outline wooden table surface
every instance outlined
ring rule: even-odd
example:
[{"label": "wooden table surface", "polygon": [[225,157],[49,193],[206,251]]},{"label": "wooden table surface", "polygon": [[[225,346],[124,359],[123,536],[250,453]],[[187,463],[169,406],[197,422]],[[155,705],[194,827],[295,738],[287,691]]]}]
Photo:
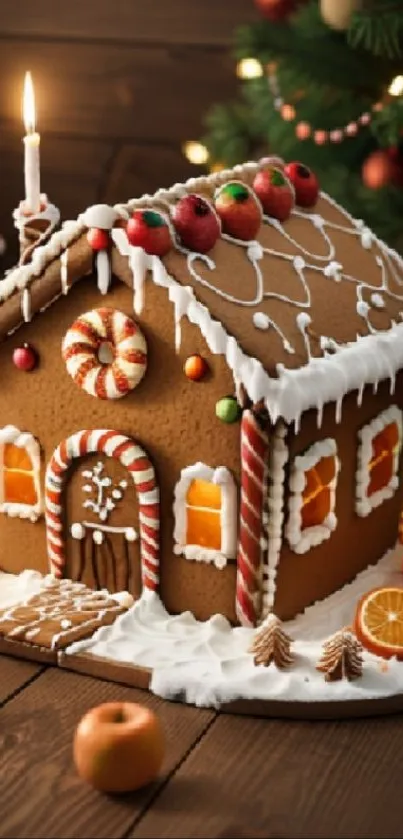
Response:
[{"label": "wooden table surface", "polygon": [[[0,751],[0,837],[132,837],[138,839],[165,837],[264,837],[324,839],[332,837],[403,837],[403,799],[398,791],[403,777],[403,720],[401,716],[334,722],[281,721],[233,716],[160,700],[152,694],[49,667],[0,657],[1,746]],[[76,776],[71,751],[73,731],[82,714],[93,705],[119,698],[144,703],[159,713],[167,735],[167,755],[159,782],[143,791],[118,798],[95,793]]]}]

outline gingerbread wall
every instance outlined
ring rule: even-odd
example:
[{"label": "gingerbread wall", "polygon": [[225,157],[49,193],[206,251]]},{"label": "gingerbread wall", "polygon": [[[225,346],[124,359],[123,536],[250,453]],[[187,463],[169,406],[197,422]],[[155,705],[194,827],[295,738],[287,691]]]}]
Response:
[{"label": "gingerbread wall", "polygon": [[341,587],[367,566],[376,562],[397,541],[399,513],[403,506],[402,454],[400,460],[399,472],[401,483],[395,495],[362,518],[355,513],[356,474],[359,430],[391,404],[395,404],[403,411],[403,372],[397,376],[395,394],[390,394],[390,380],[381,383],[375,395],[371,386],[365,389],[361,406],[357,405],[357,392],[352,392],[344,399],[341,422],[335,423],[335,403],[325,406],[322,427],[317,429],[317,411],[306,412],[302,419],[300,432],[296,435],[291,429],[288,435],[289,460],[286,472],[285,523],[288,511],[288,486],[290,467],[296,455],[301,454],[315,442],[329,437],[336,441],[340,467],[336,492],[336,505],[337,527],[328,540],[304,554],[297,554],[289,547],[285,535],[278,568],[277,583],[274,610],[283,619],[291,617],[310,604]]},{"label": "gingerbread wall", "polygon": [[[67,330],[77,316],[100,305],[109,305],[133,316],[133,292],[125,284],[115,280],[107,297],[100,297],[94,277],[87,277],[76,284],[71,291],[5,341],[0,348],[1,389],[0,406],[0,428],[10,423],[34,435],[40,441],[42,458],[41,484],[43,489],[46,464],[62,439],[81,429],[102,428],[114,429],[136,439],[148,453],[155,467],[161,495],[161,593],[167,608],[173,612],[189,609],[202,619],[218,611],[234,619],[234,607],[236,567],[233,561],[222,571],[202,562],[190,561],[173,555],[173,490],[183,468],[200,460],[213,467],[225,466],[231,470],[239,485],[239,424],[224,424],[215,417],[216,400],[234,392],[234,382],[223,358],[211,355],[199,330],[184,318],[181,323],[182,339],[180,351],[177,355],[174,346],[175,327],[172,306],[165,291],[147,280],[144,310],[138,321],[146,336],[148,347],[148,367],[145,377],[135,390],[121,400],[103,401],[86,394],[70,379],[61,356],[61,342]],[[46,536],[43,516],[36,524],[0,513],[0,564],[2,569],[18,573],[27,567],[47,573]],[[17,370],[12,361],[13,349],[25,342],[32,344],[39,356],[39,366],[28,374]],[[187,379],[183,372],[184,360],[193,353],[201,353],[207,360],[211,371],[202,382],[196,383]],[[114,268],[123,270],[127,279],[132,280],[125,260],[117,256]]]}]

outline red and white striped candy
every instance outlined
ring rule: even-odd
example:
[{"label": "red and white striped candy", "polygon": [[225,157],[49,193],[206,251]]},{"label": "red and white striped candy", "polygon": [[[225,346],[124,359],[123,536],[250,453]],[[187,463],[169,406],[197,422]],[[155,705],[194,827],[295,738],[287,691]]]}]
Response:
[{"label": "red and white striped candy", "polygon": [[243,411],[241,426],[241,485],[240,508],[240,523],[237,564],[236,601],[236,613],[241,624],[245,626],[255,626],[259,616],[262,572],[262,552],[261,541],[263,529],[262,518],[266,485],[268,438],[259,426],[251,410]]},{"label": "red and white striped candy", "polygon": [[[103,399],[117,399],[123,397],[137,385],[145,374],[147,362],[147,348],[144,335],[134,321],[121,311],[105,307],[90,311],[78,317],[66,334],[61,348],[68,372],[76,383],[91,395]],[[99,354],[103,346],[107,347],[114,357],[111,363],[102,363]]]},{"label": "red and white striped candy", "polygon": [[93,453],[100,453],[117,458],[130,473],[138,493],[141,562],[143,586],[156,591],[159,581],[159,539],[160,517],[159,494],[154,468],[144,450],[130,438],[112,430],[88,430],[78,432],[61,442],[54,452],[46,471],[45,488],[45,515],[47,531],[47,548],[51,572],[58,577],[62,576],[65,563],[65,549],[63,535],[63,506],[62,493],[67,470],[74,459]]}]

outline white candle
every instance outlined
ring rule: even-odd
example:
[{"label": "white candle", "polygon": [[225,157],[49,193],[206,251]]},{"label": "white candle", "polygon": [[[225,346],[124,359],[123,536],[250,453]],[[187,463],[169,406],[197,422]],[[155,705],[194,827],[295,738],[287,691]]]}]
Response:
[{"label": "white candle", "polygon": [[26,135],[24,138],[24,165],[25,187],[25,195],[26,211],[32,214],[39,212],[40,208],[40,135],[35,130],[36,113],[35,112],[35,100],[31,74],[28,72],[25,77],[23,100],[23,116]]}]

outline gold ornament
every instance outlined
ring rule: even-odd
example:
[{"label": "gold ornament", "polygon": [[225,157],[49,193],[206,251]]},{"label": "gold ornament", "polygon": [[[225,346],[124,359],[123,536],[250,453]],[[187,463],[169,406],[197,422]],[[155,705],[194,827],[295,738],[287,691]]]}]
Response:
[{"label": "gold ornament", "polygon": [[344,31],[349,27],[351,19],[353,13],[361,8],[362,4],[362,0],[320,0],[320,10],[323,21],[330,27],[339,31]]}]

